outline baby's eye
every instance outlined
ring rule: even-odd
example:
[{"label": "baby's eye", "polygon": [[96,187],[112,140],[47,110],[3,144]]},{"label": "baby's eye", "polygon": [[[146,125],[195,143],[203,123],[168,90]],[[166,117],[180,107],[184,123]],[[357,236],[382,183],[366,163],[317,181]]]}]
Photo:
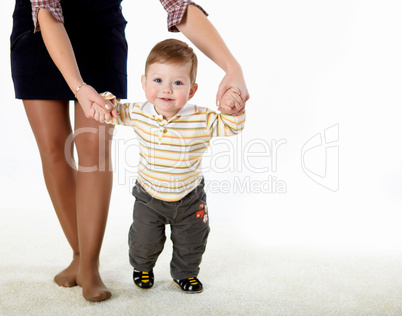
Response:
[{"label": "baby's eye", "polygon": [[176,81],[175,80],[174,85],[179,85],[177,86],[184,84],[180,81]]},{"label": "baby's eye", "polygon": [[156,83],[160,83],[163,81],[159,78],[158,78],[154,80]]}]

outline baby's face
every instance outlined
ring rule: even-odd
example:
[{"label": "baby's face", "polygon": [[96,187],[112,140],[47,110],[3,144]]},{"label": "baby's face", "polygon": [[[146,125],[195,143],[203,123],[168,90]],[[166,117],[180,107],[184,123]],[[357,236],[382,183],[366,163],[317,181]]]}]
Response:
[{"label": "baby's face", "polygon": [[191,84],[190,77],[191,63],[182,64],[174,63],[169,64],[159,63],[154,63],[149,66],[146,75],[142,76],[142,85],[146,95],[146,99],[155,106],[155,110],[167,120],[171,119],[192,97],[195,93],[197,89],[197,84]]}]

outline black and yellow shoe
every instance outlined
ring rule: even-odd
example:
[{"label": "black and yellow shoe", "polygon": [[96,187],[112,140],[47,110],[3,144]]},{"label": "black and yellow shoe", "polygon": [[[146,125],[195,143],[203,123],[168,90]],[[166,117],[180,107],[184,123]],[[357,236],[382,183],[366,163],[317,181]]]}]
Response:
[{"label": "black and yellow shoe", "polygon": [[180,280],[173,279],[174,283],[183,291],[187,293],[199,293],[203,291],[203,286],[201,282],[195,277],[191,277],[193,278],[189,278]]},{"label": "black and yellow shoe", "polygon": [[154,283],[154,277],[153,270],[149,271],[151,272],[147,272],[139,271],[134,269],[133,276],[134,283],[139,287],[143,289],[148,289],[152,287]]}]

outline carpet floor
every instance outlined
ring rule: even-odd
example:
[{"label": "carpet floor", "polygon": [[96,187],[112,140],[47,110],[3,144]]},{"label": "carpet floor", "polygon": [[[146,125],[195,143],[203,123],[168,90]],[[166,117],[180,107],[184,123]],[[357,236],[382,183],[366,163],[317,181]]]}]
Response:
[{"label": "carpet floor", "polygon": [[169,264],[171,253],[171,244],[169,238],[155,268],[155,286],[149,290],[137,289],[131,279],[132,269],[127,260],[127,231],[130,224],[130,217],[110,216],[101,255],[101,274],[105,283],[113,293],[112,299],[98,303],[89,303],[82,298],[80,287],[64,288],[57,286],[52,278],[70,262],[69,248],[54,215],[48,213],[14,210],[0,210],[0,315],[223,315],[402,315],[402,254],[389,251],[358,251],[272,245],[254,245],[234,227],[218,223],[211,226],[212,230],[199,277],[204,285],[204,293],[191,295],[183,293],[173,284],[169,274]]}]

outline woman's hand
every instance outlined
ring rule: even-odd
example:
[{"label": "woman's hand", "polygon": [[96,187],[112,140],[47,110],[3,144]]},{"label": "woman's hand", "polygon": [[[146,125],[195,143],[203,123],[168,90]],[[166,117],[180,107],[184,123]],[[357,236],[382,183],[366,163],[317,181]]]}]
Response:
[{"label": "woman's hand", "polygon": [[240,66],[236,71],[228,72],[220,83],[216,99],[218,108],[218,110],[224,113],[234,115],[239,114],[244,111],[246,101],[250,98],[250,97]]},{"label": "woman's hand", "polygon": [[240,96],[240,91],[236,88],[231,88],[227,90],[226,91],[223,96],[220,103],[223,106],[218,107],[218,109],[221,113],[226,114],[236,115],[240,114],[244,111],[245,105],[241,107],[240,107],[239,111],[235,106],[240,105],[244,103]]},{"label": "woman's hand", "polygon": [[78,91],[76,96],[87,118],[92,118],[102,123],[109,121],[114,117],[117,118],[118,116],[117,112],[110,101],[106,100],[101,96],[97,92],[94,88],[88,85],[83,85]]},{"label": "woman's hand", "polygon": [[[232,114],[242,112],[246,102],[249,98],[249,94],[246,86],[241,67],[229,50],[219,33],[213,25],[199,8],[194,5],[189,5],[186,10],[181,22],[175,26],[194,44],[194,45],[221,68],[226,74],[219,87],[216,100],[218,107],[223,113]],[[237,89],[242,102],[231,99],[227,99],[224,95],[227,90],[232,88]]]},{"label": "woman's hand", "polygon": [[112,117],[109,112],[105,112],[104,108],[100,107],[98,104],[94,103],[91,109],[91,117],[97,121],[101,123],[109,122],[112,118]]}]

